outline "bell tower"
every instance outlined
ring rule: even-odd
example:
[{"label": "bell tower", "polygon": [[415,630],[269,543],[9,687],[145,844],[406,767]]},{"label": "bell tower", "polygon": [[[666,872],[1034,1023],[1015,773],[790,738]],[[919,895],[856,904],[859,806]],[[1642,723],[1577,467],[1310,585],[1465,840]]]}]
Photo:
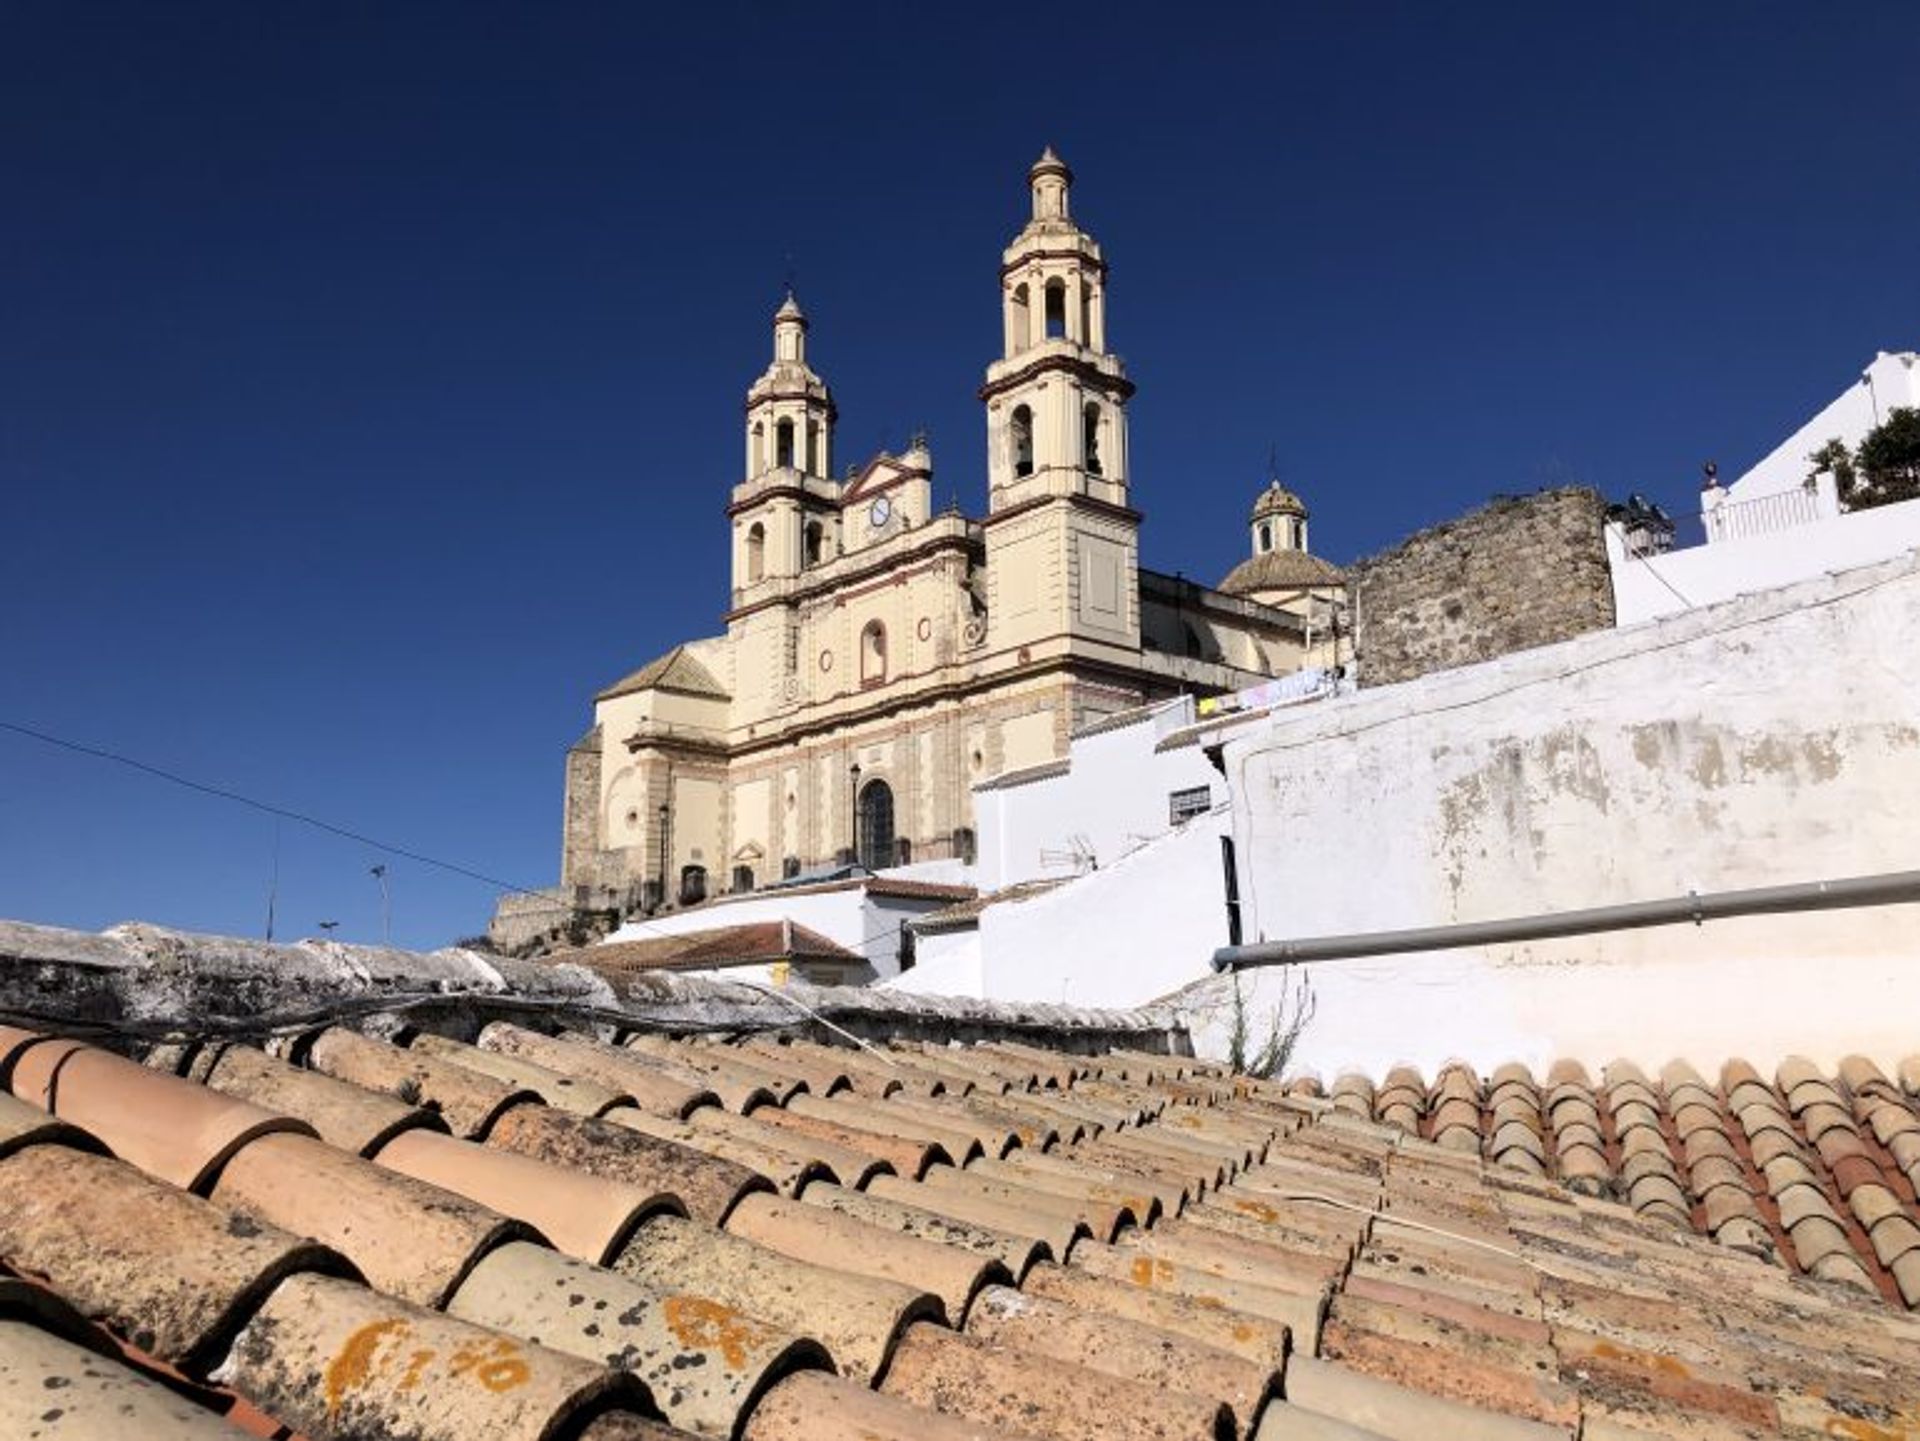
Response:
[{"label": "bell tower", "polygon": [[1004,354],[989,366],[982,391],[989,429],[990,513],[1043,496],[1083,496],[1121,506],[1127,505],[1128,465],[1125,405],[1133,390],[1119,359],[1106,350],[1106,266],[1098,244],[1075,223],[1070,212],[1071,171],[1049,146],[1028,172],[1032,217],[1004,252],[1001,270]]},{"label": "bell tower", "polygon": [[832,429],[836,413],[830,390],[806,359],[808,320],[790,289],[773,318],[773,360],[750,388],[745,401],[746,474],[730,508],[734,523],[733,589],[738,596],[769,581],[790,578],[822,559],[834,510],[835,487],[830,480]]},{"label": "bell tower", "polygon": [[1028,173],[1032,216],[1004,252],[1000,271],[1004,353],[988,367],[980,396],[986,408],[989,437],[989,506],[986,521],[990,639],[1034,664],[1045,650],[1123,663],[1139,649],[1138,513],[1130,507],[1126,404],[1134,389],[1118,357],[1107,350],[1106,265],[1098,245],[1070,216],[1070,170],[1049,146]]}]

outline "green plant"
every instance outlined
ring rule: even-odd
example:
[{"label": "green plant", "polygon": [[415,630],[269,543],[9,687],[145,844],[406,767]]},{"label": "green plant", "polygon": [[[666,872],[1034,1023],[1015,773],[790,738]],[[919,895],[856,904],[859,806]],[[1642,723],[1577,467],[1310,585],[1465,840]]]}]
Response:
[{"label": "green plant", "polygon": [[1807,479],[1810,483],[1821,471],[1831,471],[1835,476],[1839,494],[1845,498],[1854,487],[1856,478],[1852,453],[1838,437],[1834,437],[1806,457],[1810,465]]},{"label": "green plant", "polygon": [[1268,1015],[1264,1036],[1256,1043],[1253,1037],[1253,1024],[1239,971],[1233,974],[1228,1060],[1233,1072],[1270,1080],[1284,1073],[1301,1036],[1314,1014],[1317,1003],[1307,974],[1283,967],[1280,972],[1280,995]]},{"label": "green plant", "polygon": [[1901,407],[1892,410],[1885,421],[1866,434],[1854,455],[1855,475],[1850,486],[1843,484],[1842,496],[1853,510],[1920,498],[1920,409]]}]

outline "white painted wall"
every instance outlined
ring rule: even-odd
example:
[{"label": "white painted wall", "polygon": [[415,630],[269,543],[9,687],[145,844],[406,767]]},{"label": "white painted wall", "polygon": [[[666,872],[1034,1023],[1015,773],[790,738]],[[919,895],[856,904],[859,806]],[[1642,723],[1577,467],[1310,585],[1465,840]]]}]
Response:
[{"label": "white painted wall", "polygon": [[905,920],[950,903],[942,900],[909,900],[869,895],[862,887],[805,892],[765,892],[682,911],[669,912],[653,918],[631,920],[607,937],[607,942],[686,934],[782,918],[808,927],[866,958],[880,980],[898,974],[897,951],[900,927]]},{"label": "white painted wall", "polygon": [[957,942],[890,984],[917,993],[980,996],[1000,1001],[1062,1003],[1076,1006],[1129,1008],[1164,995],[1204,974],[1211,952],[1228,940],[1220,842],[1229,818],[1225,811],[1191,820],[1094,872],[1026,900],[992,906],[982,912],[975,948]]},{"label": "white painted wall", "polygon": [[1732,502],[1746,501],[1792,489],[1805,481],[1809,468],[1806,456],[1837,437],[1850,448],[1856,446],[1868,431],[1883,423],[1890,411],[1898,407],[1920,407],[1920,355],[1911,352],[1880,352],[1857,380],[1730,486]]},{"label": "white painted wall", "polygon": [[1156,753],[1157,740],[1175,726],[1192,719],[1192,702],[1185,697],[1131,725],[1072,740],[1069,753],[1071,769],[1064,775],[1000,788],[977,789],[973,794],[979,850],[978,881],[986,892],[1027,880],[1071,876],[1075,866],[1060,859],[1083,840],[1097,867],[1106,868],[1134,849],[1170,831],[1169,796],[1175,791],[1208,785],[1215,805],[1225,799],[1220,777],[1196,746]]},{"label": "white painted wall", "polygon": [[1853,512],[1769,534],[1743,536],[1644,558],[1627,557],[1615,526],[1607,526],[1606,536],[1616,607],[1616,623],[1624,626],[1749,594],[1833,572],[1866,565],[1920,549],[1920,501],[1909,501],[1864,511]]},{"label": "white painted wall", "polygon": [[[1828,1070],[1846,1053],[1866,1053],[1888,1069],[1916,1049],[1914,1017],[1920,1014],[1920,967],[1885,946],[1848,945],[1827,916],[1744,919],[1713,924],[1699,934],[1711,956],[1680,931],[1650,931],[1635,955],[1603,942],[1577,957],[1558,944],[1510,948],[1512,956],[1459,952],[1320,963],[1292,969],[1312,987],[1317,1007],[1287,1071],[1331,1079],[1352,1070],[1379,1081],[1393,1065],[1414,1064],[1430,1079],[1447,1060],[1464,1060],[1484,1073],[1508,1061],[1521,1061],[1539,1075],[1557,1058],[1575,1058],[1595,1070],[1621,1057],[1650,1068],[1686,1058],[1711,1077],[1725,1060],[1741,1056],[1767,1072],[1788,1054],[1806,1055]],[[1231,980],[1218,976],[1181,995],[1176,1007],[1191,1028],[1197,1054],[1218,1058],[1227,1054]],[[1283,983],[1278,971],[1247,972],[1242,980],[1257,1043]],[[1882,929],[1920,936],[1920,905],[1882,912]]]},{"label": "white painted wall", "polygon": [[971,927],[925,935],[918,939],[915,968],[883,983],[886,988],[911,991],[917,994],[974,997],[985,996],[980,935],[977,927]]},{"label": "white painted wall", "polygon": [[[1622,630],[1613,630],[1297,710],[1280,711],[1227,749],[1249,935],[1280,939],[1518,916],[1713,890],[1920,868],[1920,557],[1907,557]],[[1595,1064],[1622,1055],[1657,1064],[1677,1054],[1709,1067],[1737,1053],[1764,1065],[1791,1049],[1827,1061],[1854,1049],[1888,1062],[1913,1049],[1920,1006],[1920,905],[1727,922],[1314,966],[1319,1008],[1299,1060],[1320,1069],[1357,1068],[1377,1076],[1402,1059],[1428,1067],[1455,1054],[1478,1066],[1572,1055]],[[1196,1044],[1219,1055],[1225,1027],[1200,1017]],[[1252,978],[1255,1014],[1271,1005],[1276,972]]]}]

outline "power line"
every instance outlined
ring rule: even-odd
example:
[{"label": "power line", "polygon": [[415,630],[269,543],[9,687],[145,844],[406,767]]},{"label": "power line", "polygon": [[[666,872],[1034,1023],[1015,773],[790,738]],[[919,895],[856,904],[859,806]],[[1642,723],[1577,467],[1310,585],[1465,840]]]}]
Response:
[{"label": "power line", "polygon": [[202,782],[124,754],[61,737],[1,718],[0,729],[70,752],[120,765],[201,794],[228,801],[275,817],[290,820],[347,840],[515,894],[541,897],[545,893],[494,877],[454,862],[443,860],[404,846],[386,842],[344,826],[223,787]]}]

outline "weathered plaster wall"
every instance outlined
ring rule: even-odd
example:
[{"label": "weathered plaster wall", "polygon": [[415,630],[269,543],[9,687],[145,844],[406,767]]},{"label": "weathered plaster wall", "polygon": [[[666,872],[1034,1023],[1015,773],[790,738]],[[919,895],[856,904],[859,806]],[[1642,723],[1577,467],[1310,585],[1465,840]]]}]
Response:
[{"label": "weathered plaster wall", "polygon": [[1460,519],[1420,532],[1393,550],[1358,563],[1352,571],[1357,621],[1356,651],[1361,685],[1384,685],[1558,641],[1613,624],[1615,616],[1607,554],[1603,538],[1604,504],[1597,491],[1564,487],[1525,497],[1500,499]]},{"label": "weathered plaster wall", "polygon": [[[1914,800],[1920,787],[1920,562],[1911,557],[1289,713],[1229,747],[1249,935],[1279,939],[1515,916],[1684,894],[1920,867]],[[1593,1062],[1624,1054],[1655,1063],[1680,1053],[1705,1063],[1796,1048],[1827,1060],[1850,1049],[1889,1058],[1913,1047],[1912,1018],[1920,1012],[1920,907],[1893,907],[1650,930],[1314,967],[1322,1005],[1302,1055],[1307,1064],[1379,1071],[1401,1059],[1429,1065],[1455,1052],[1478,1064],[1572,1054]],[[1203,1027],[1202,1048],[1223,1038]]]}]

